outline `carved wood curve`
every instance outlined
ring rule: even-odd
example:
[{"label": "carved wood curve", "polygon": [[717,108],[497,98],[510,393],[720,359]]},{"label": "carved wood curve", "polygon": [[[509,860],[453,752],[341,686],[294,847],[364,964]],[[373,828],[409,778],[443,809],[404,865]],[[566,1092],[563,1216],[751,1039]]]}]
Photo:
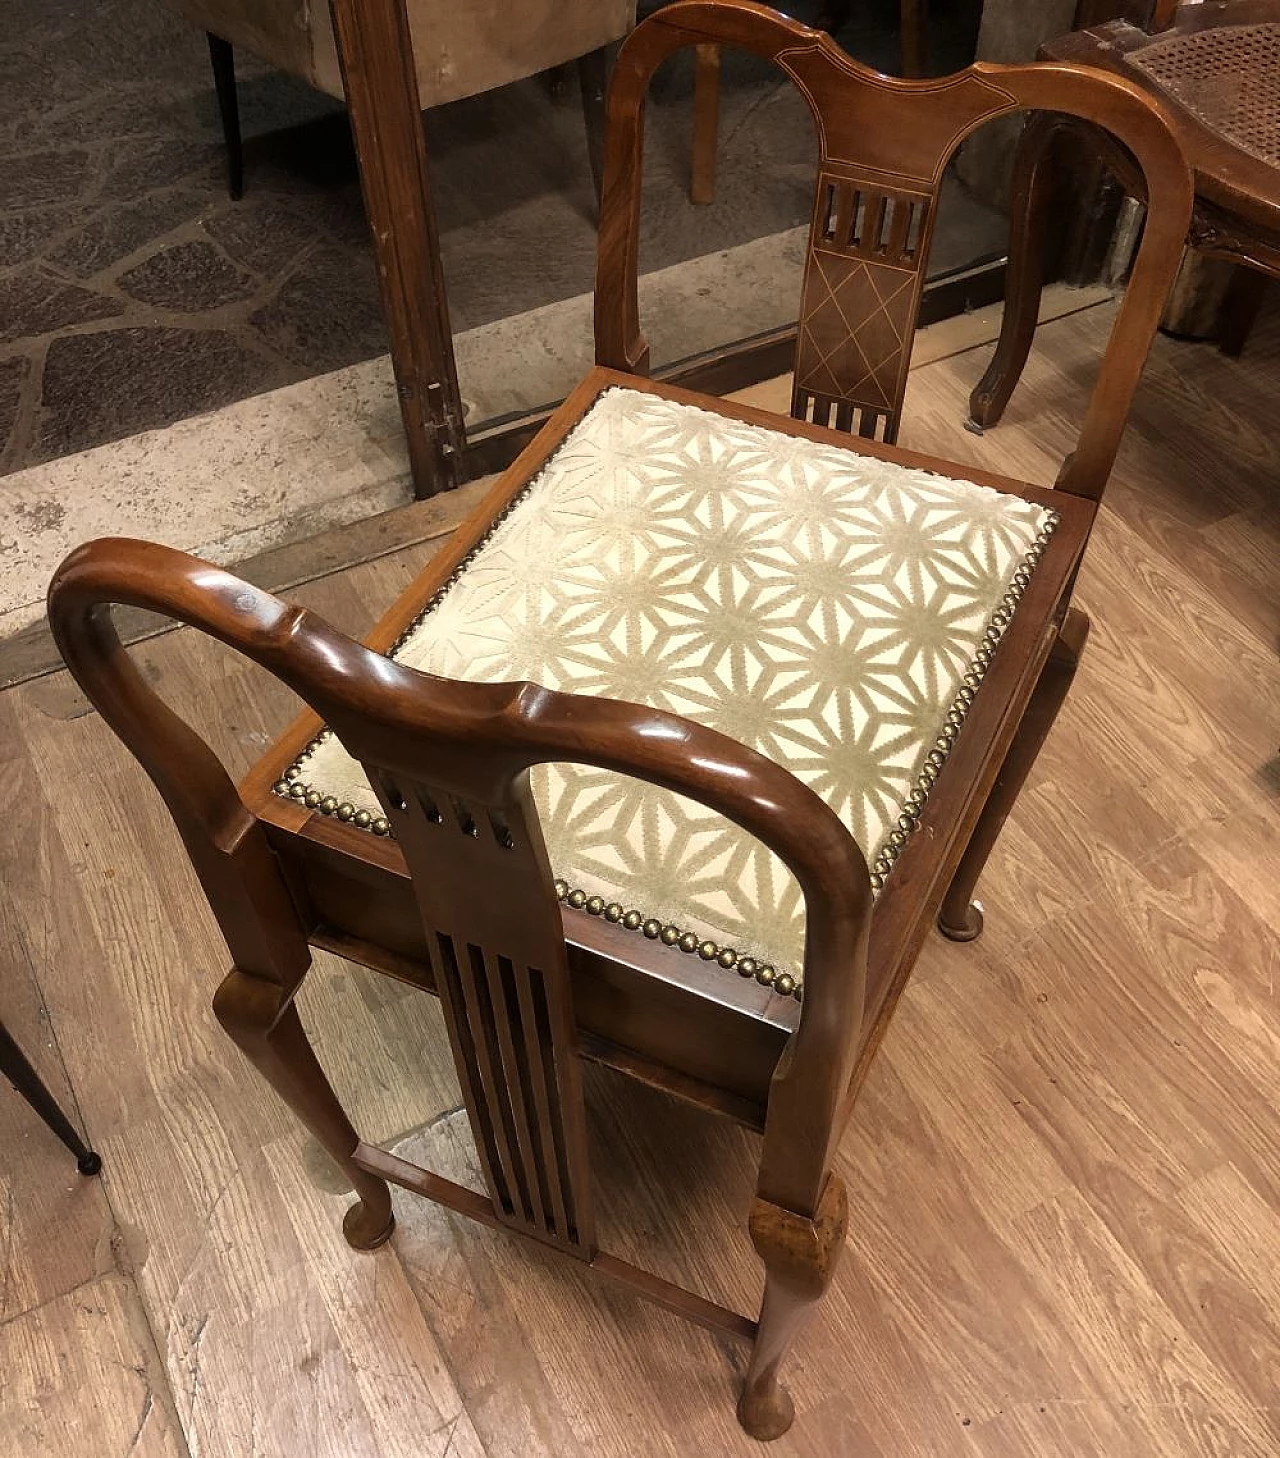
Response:
[{"label": "carved wood curve", "polygon": [[[205,741],[163,704],[129,660],[110,620],[111,603],[143,607],[197,627],[258,663],[291,687],[335,732],[377,785],[389,815],[403,816],[406,857],[427,928],[449,940],[435,949],[459,1039],[485,1001],[515,988],[517,1016],[508,1020],[513,1059],[478,1045],[463,1057],[479,1079],[467,1106],[492,1159],[488,1172],[501,1215],[558,1244],[588,1250],[592,1239],[579,1147],[567,982],[557,900],[525,780],[532,765],[552,761],[583,763],[650,781],[713,808],[768,845],[797,877],[806,903],[805,999],[790,1049],[773,1076],[765,1135],[769,1175],[759,1195],[800,1213],[815,1207],[860,1031],[871,893],[866,859],[834,811],[783,767],[708,728],[660,711],[615,701],[561,694],[529,684],[468,683],[420,674],[361,646],[319,619],[186,554],[155,544],[108,538],[74,550],[49,588],[49,618],[59,650],[88,697],[142,764],[170,807],[239,967],[271,968],[271,979],[295,988],[307,967],[306,945],[264,834]],[[564,1220],[534,1208],[519,1121],[537,1109],[539,1072],[559,1104],[543,1153],[564,1145],[554,1172],[567,1196]],[[490,857],[506,857],[503,894],[465,874],[458,841]],[[459,828],[444,854],[430,844],[433,809]],[[548,1026],[535,1069],[527,1040]],[[797,1142],[790,1132],[805,1125],[816,1131],[814,1141]],[[533,1015],[531,1024],[519,1000],[522,985]],[[501,827],[512,835],[512,851],[500,843]]]}]

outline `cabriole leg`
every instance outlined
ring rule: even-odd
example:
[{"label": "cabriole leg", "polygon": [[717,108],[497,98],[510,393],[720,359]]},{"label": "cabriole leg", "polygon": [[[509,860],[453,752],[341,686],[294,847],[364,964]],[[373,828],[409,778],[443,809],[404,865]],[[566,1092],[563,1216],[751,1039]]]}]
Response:
[{"label": "cabriole leg", "polygon": [[1004,306],[997,348],[988,368],[971,395],[969,428],[980,433],[1000,420],[1025,366],[1037,323],[1045,270],[1048,222],[1052,201],[1054,139],[1063,127],[1060,119],[1048,114],[1037,114],[1027,122],[1015,153],[1009,205],[1010,227]]},{"label": "cabriole leg", "polygon": [[315,1056],[293,1002],[275,982],[233,968],[214,997],[214,1010],[219,1022],[264,1077],[286,1101],[350,1179],[360,1200],[348,1209],[342,1226],[347,1240],[355,1249],[370,1250],[386,1242],[394,1227],[389,1188],[384,1181],[359,1168],[351,1159],[359,1140]]},{"label": "cabriole leg", "polygon": [[795,1413],[789,1392],[778,1380],[778,1371],[797,1333],[830,1284],[844,1241],[847,1218],[847,1201],[843,1182],[833,1174],[828,1180],[813,1218],[798,1215],[757,1197],[753,1205],[749,1227],[753,1243],[765,1266],[766,1276],[759,1326],[738,1408],[739,1423],[752,1436],[763,1441],[777,1438],[789,1429]]},{"label": "cabriole leg", "polygon": [[944,899],[938,919],[939,930],[952,941],[971,941],[981,934],[983,924],[981,909],[972,901],[976,885],[997,838],[1071,686],[1089,630],[1089,619],[1083,611],[1069,608],[1064,624],[1045,664]]}]

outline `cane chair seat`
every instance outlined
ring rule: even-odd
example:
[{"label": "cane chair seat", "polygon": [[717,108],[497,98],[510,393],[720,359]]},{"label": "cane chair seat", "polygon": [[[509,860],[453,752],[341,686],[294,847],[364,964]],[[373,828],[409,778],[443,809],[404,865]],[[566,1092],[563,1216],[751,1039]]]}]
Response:
[{"label": "cane chair seat", "polygon": [[[556,690],[636,702],[698,720],[788,767],[834,807],[866,855],[878,890],[912,829],[1058,516],[1046,507],[981,485],[776,431],[651,393],[614,386],[598,397],[556,451],[401,637],[391,655],[408,666],[454,679],[534,682]],[[670,791],[600,769],[553,764],[535,770],[534,792],[561,900],[674,948],[758,979],[786,996],[800,992],[804,918],[799,886],[771,850],[718,814]],[[289,769],[276,792],[376,834],[389,834],[388,820],[360,767],[327,730]]]},{"label": "cane chair seat", "polygon": [[1173,31],[1132,52],[1129,63],[1226,141],[1273,166],[1280,167],[1280,21],[1248,25],[1230,25],[1189,32]]}]

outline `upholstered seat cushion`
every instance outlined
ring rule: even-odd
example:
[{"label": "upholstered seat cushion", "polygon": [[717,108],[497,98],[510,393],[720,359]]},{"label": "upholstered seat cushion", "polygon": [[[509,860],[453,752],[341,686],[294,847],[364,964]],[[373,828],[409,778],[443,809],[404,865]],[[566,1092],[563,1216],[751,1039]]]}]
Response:
[{"label": "upholstered seat cushion", "polygon": [[[750,424],[646,392],[616,387],[603,393],[393,651],[396,659],[433,673],[476,681],[532,680],[554,688],[657,706],[709,725],[788,766],[836,808],[866,854],[878,889],[907,838],[1057,517],[1019,497]],[[772,854],[723,818],[674,794],[605,772],[558,764],[538,771],[534,788],[558,888],[569,902],[790,992],[797,991],[803,946],[803,911],[796,882]],[[277,791],[383,835],[387,824],[362,773],[331,734],[324,734],[291,769]]]}]

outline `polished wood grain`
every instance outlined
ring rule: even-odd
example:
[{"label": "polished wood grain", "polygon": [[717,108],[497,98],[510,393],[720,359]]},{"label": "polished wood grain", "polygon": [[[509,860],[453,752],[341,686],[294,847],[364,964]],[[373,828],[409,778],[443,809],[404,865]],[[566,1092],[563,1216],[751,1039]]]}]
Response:
[{"label": "polished wood grain", "polygon": [[[753,1342],[737,1413],[751,1435],[774,1440],[789,1428],[795,1407],[778,1373],[794,1338],[831,1282],[844,1239],[846,1200],[833,1153],[931,925],[968,937],[980,926],[960,913],[1066,692],[1088,624],[1070,595],[1191,212],[1191,177],[1160,109],[1127,84],[1071,67],[979,66],[931,85],[888,81],[847,57],[826,37],[748,0],[681,0],[637,27],[620,53],[612,85],[596,311],[598,346],[630,372],[597,368],[583,381],[363,647],[322,620],[198,559],[153,544],[107,539],[75,549],[48,590],[52,636],[80,688],[146,771],[169,808],[232,960],[213,1002],[218,1021],[324,1148],[358,1196],[343,1218],[349,1244],[372,1251],[393,1233],[392,1183],[544,1243],[692,1321]],[[970,467],[971,480],[1056,509],[1054,530],[964,686],[964,732],[949,718],[930,757],[927,801],[906,806],[894,848],[870,866],[838,816],[783,766],[697,723],[639,705],[519,684],[474,683],[421,674],[381,655],[407,621],[444,589],[602,392],[620,384],[695,406],[716,402],[633,377],[646,351],[635,321],[642,105],[654,69],[675,50],[730,41],[778,63],[812,108],[822,142],[791,415],[781,423],[747,406],[719,404],[721,414],[842,449],[855,428],[870,456],[953,475],[951,462],[894,445],[938,186],[959,141],[984,120],[1045,104],[1110,130],[1143,170],[1149,206],[1141,243],[1076,441],[1051,491]],[[804,1002],[751,1008],[714,967],[714,945],[700,980],[676,972],[661,945],[624,948],[571,903],[562,913],[529,789],[529,771],[556,760],[628,775],[700,802],[766,846],[794,875],[805,904]],[[584,1055],[763,1132],[749,1232],[766,1271],[758,1319],[722,1305],[597,1242],[581,1068]],[[317,1058],[296,1006],[314,946],[334,949],[440,997],[486,1194],[381,1151],[361,1135]],[[288,685],[310,709],[238,792],[216,754],[184,716],[169,709],[123,649],[110,613],[116,604],[191,624]],[[321,723],[330,727],[368,774],[383,809],[370,834],[326,815],[319,795],[285,796],[286,766]],[[853,334],[833,345],[816,322],[830,315]],[[663,1018],[662,1000],[683,999],[683,1017]]]},{"label": "polished wood grain", "polygon": [[[927,942],[835,1162],[847,1188],[851,1235],[819,1320],[800,1335],[791,1384],[804,1418],[773,1447],[778,1454],[1030,1458],[1269,1457],[1280,1438],[1275,1411],[1280,1180],[1275,927],[1280,921],[1276,735],[1280,452],[1272,427],[1280,316],[1267,315],[1242,363],[1206,347],[1157,342],[1078,590],[1096,625],[1075,685],[987,867],[985,936],[972,946]],[[178,1453],[275,1454],[751,1454],[730,1410],[733,1382],[708,1334],[599,1283],[571,1264],[410,1197],[398,1198],[399,1232],[376,1256],[353,1258],[337,1228],[350,1190],[215,1028],[208,1004],[226,960],[163,806],[64,674],[0,694],[8,814],[0,908],[27,948],[31,994],[19,1001],[6,963],[5,1008],[14,1031],[36,1050],[43,1005],[70,1083],[58,1088],[105,1156],[104,1183],[82,1180],[19,1099],[0,1099],[4,1173],[16,1149],[28,1173],[3,1204],[15,1234],[0,1245],[24,1293],[0,1325],[1,1449],[18,1457],[124,1455],[146,1396],[134,1369],[155,1341],[159,1390],[172,1392]],[[754,1136],[599,1068],[585,1069],[602,1241],[740,1310],[760,1291],[745,1227],[758,1148]],[[320,952],[300,1008],[325,1066],[365,1137],[459,1181],[479,1178],[438,1003]],[[1060,460],[1112,317],[1103,307],[1047,323],[1002,429],[979,441],[962,431],[965,401],[986,350],[954,353],[933,342],[909,385],[903,443],[1034,479]],[[295,709],[288,690],[185,630],[141,645],[141,666],[239,774]],[[297,589],[295,597],[359,635],[437,549],[429,542]],[[138,1290],[137,1329],[93,1284],[114,1271]],[[42,1390],[43,1353],[62,1350],[80,1378]],[[96,1223],[69,1222],[57,1190],[102,1201]],[[116,1322],[107,1361],[93,1357],[98,1305]],[[79,1381],[93,1382],[93,1413],[79,1401]]]},{"label": "polished wood grain", "polygon": [[0,1325],[0,1370],[4,1373],[3,1400],[0,1404],[0,1451],[13,1455],[85,1452],[145,1458],[187,1458],[188,1453],[137,1294],[128,1279],[108,1273]]}]

